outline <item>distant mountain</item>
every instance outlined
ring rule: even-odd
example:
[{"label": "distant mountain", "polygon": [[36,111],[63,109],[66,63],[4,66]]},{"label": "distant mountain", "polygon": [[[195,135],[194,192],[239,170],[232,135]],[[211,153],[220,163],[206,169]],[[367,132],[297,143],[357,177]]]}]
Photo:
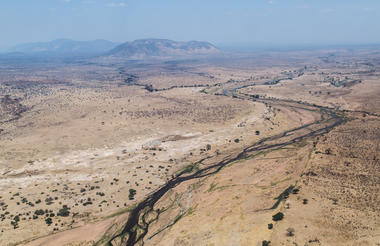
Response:
[{"label": "distant mountain", "polygon": [[53,54],[97,54],[106,52],[112,49],[119,44],[104,40],[82,41],[76,41],[68,39],[58,39],[48,42],[28,43],[15,46],[8,51],[13,52],[20,52],[30,54],[46,54],[44,53]]},{"label": "distant mountain", "polygon": [[185,42],[180,42],[164,39],[142,39],[124,43],[116,47],[106,54],[110,56],[122,57],[134,59],[137,59],[153,57],[170,57],[175,56],[198,55],[215,54],[220,53],[220,50],[210,43],[206,42],[193,41]]}]

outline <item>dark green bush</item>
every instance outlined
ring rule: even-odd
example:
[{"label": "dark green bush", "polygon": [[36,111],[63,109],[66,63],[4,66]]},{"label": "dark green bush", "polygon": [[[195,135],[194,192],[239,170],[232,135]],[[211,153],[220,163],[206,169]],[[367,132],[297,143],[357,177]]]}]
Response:
[{"label": "dark green bush", "polygon": [[37,210],[33,213],[36,215],[43,215],[45,213],[44,210],[40,209],[38,210]]},{"label": "dark green bush", "polygon": [[129,200],[133,200],[136,193],[136,190],[133,189],[129,189]]},{"label": "dark green bush", "polygon": [[272,241],[268,241],[264,240],[263,242],[262,240],[262,246],[269,246],[271,242]]},{"label": "dark green bush", "polygon": [[282,212],[278,212],[278,213],[272,216],[272,220],[275,221],[279,221],[283,219],[284,215]]},{"label": "dark green bush", "polygon": [[67,207],[67,205],[63,205],[63,207],[58,211],[57,216],[68,217],[70,213],[70,208]]},{"label": "dark green bush", "polygon": [[49,216],[49,218],[46,218],[45,221],[48,226],[50,226],[52,224],[52,220]]}]

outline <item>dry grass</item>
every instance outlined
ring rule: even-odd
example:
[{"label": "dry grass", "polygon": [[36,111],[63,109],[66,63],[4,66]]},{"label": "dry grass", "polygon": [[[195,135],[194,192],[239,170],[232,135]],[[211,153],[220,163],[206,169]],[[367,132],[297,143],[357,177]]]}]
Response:
[{"label": "dry grass", "polygon": [[[353,119],[324,136],[274,151],[260,153],[254,158],[233,163],[219,173],[204,179],[185,182],[164,196],[156,206],[169,208],[149,230],[147,245],[253,245],[269,239],[275,245],[348,245],[374,245],[378,242],[379,192],[379,118],[371,114],[379,113],[379,81],[377,52],[361,50],[353,53],[342,51],[324,51],[289,53],[265,53],[215,60],[136,64],[43,64],[19,66],[0,65],[0,171],[1,245],[7,245],[78,227],[74,230],[39,239],[49,245],[57,239],[62,244],[84,245],[100,237],[90,237],[87,232],[93,230],[103,233],[108,227],[107,216],[124,212],[167,181],[171,176],[199,159],[211,157],[201,165],[206,166],[238,153],[246,146],[259,140],[321,119],[320,111],[310,111],[310,105],[303,108],[289,107],[289,103],[262,103],[217,95],[237,88],[239,92],[269,99],[273,98],[297,101],[340,109],[366,112],[346,113],[349,119]],[[264,210],[273,206],[275,199],[292,184],[300,191],[283,200],[276,210]],[[271,217],[277,210],[285,213],[284,220],[275,223]],[[68,217],[57,215],[64,204],[71,209]],[[286,237],[287,228],[294,228],[294,236]],[[114,217],[121,225],[127,214]],[[33,219],[34,212],[41,209],[45,213]],[[137,190],[134,199],[130,200],[130,189]],[[45,209],[53,223],[47,226]],[[182,217],[175,225],[171,224],[178,216]],[[268,230],[268,223],[274,224],[273,230]]]}]

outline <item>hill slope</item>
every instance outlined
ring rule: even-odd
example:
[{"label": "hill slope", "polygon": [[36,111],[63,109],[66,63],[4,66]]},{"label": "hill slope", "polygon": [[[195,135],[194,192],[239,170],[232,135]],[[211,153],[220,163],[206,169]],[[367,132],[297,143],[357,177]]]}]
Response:
[{"label": "hill slope", "polygon": [[170,40],[162,39],[142,39],[124,43],[116,47],[109,52],[108,55],[120,57],[135,58],[157,57],[176,56],[194,55],[215,54],[220,52],[220,50],[210,43],[206,42],[193,41],[185,42],[179,42]]}]

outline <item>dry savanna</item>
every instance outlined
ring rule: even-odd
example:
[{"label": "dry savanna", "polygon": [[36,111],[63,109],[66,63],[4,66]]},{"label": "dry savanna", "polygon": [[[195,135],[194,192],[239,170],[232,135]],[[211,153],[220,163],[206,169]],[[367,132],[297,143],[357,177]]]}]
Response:
[{"label": "dry savanna", "polygon": [[113,57],[47,62],[40,61],[0,62],[0,245],[176,245],[180,246],[205,245],[297,245],[301,246],[328,245],[380,245],[380,50],[366,49],[343,49],[285,51],[219,55],[186,59],[129,60]]}]

